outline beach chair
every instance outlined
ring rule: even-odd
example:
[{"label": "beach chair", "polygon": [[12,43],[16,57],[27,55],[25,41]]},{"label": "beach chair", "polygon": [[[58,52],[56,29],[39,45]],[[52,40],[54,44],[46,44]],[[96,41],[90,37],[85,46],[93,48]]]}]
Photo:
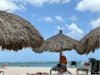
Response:
[{"label": "beach chair", "polygon": [[71,61],[71,62],[70,66],[73,67],[77,67],[77,63],[75,61]]},{"label": "beach chair", "polygon": [[85,62],[84,65],[85,69],[89,69],[87,70],[91,71],[91,64],[89,62]]},{"label": "beach chair", "polygon": [[85,62],[81,64],[81,67],[77,68],[76,73],[76,75],[80,75],[79,72],[81,71],[86,73],[86,75],[88,75],[88,73],[90,69],[90,63],[86,62]]},{"label": "beach chair", "polygon": [[65,65],[61,65],[61,67],[55,66],[53,66],[50,70],[50,75],[52,75],[52,71],[58,72],[58,74],[56,75],[61,75],[65,73],[66,73],[66,75],[68,74],[67,73],[70,75],[72,75],[72,73],[68,71]]},{"label": "beach chair", "polygon": [[82,70],[82,68],[78,68],[76,72],[76,75],[80,75],[79,72],[81,71],[87,73],[84,75],[88,75],[88,69],[83,68]]}]

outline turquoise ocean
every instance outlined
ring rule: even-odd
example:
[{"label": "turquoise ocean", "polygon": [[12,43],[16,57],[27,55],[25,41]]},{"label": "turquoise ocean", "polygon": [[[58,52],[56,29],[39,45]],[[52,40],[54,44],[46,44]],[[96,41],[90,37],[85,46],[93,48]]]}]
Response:
[{"label": "turquoise ocean", "polygon": [[[53,62],[49,61],[51,62],[0,62],[0,66],[2,66],[4,64],[8,65],[6,66],[9,67],[51,67],[59,63],[57,62]],[[80,66],[81,64],[81,62],[77,62],[77,65]],[[67,66],[70,67],[70,62],[69,63],[68,61]]]}]

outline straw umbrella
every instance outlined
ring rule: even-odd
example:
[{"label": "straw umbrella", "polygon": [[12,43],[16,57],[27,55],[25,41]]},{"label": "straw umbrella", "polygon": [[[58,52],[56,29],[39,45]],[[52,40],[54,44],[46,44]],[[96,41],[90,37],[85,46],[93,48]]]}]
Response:
[{"label": "straw umbrella", "polygon": [[77,45],[76,50],[79,54],[87,54],[92,51],[93,52],[94,52],[96,48],[100,48],[100,27],[98,27],[96,28],[90,32],[80,40],[79,44]]},{"label": "straw umbrella", "polygon": [[16,51],[23,48],[24,47],[32,47],[33,49],[38,47],[42,44],[41,43],[43,40],[42,36],[40,34],[34,26],[31,26],[33,25],[24,19],[14,14],[3,11],[0,10],[0,45],[2,49],[7,49],[12,50],[12,49]]},{"label": "straw umbrella", "polygon": [[35,49],[34,51],[39,53],[40,51],[40,53],[44,51],[55,52],[59,52],[67,50],[69,51],[73,49],[74,49],[75,45],[77,42],[77,41],[67,36],[62,33],[62,30],[60,30],[60,32],[56,35],[48,39],[43,42],[41,47],[39,49]]}]

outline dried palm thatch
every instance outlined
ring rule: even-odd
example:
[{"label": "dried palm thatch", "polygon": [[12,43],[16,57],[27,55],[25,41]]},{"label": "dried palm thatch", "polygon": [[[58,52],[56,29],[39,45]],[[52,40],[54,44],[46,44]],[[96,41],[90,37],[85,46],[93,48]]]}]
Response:
[{"label": "dried palm thatch", "polygon": [[23,48],[24,47],[32,47],[33,49],[38,47],[42,44],[41,43],[43,40],[42,36],[40,34],[35,27],[32,26],[31,23],[30,23],[24,19],[16,15],[3,11],[0,10],[0,45],[2,49],[7,49],[12,50],[12,49],[16,51]]},{"label": "dried palm thatch", "polygon": [[70,50],[74,49],[75,46],[74,46],[77,42],[78,41],[74,40],[71,38],[67,36],[62,33],[62,30],[60,30],[59,34],[56,35],[46,40],[42,43],[42,45],[39,49],[35,49],[34,51],[39,53],[40,51],[40,53],[45,51],[54,52],[58,52],[67,50],[71,51]]},{"label": "dried palm thatch", "polygon": [[94,52],[96,48],[100,48],[100,27],[97,27],[97,28],[93,30],[80,40],[80,41],[76,48],[76,51],[81,54],[87,54],[91,52],[91,51]]}]

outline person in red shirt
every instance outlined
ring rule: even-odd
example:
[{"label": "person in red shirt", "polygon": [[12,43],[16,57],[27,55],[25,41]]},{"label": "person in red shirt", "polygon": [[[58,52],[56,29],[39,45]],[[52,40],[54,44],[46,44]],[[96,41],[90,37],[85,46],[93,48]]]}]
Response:
[{"label": "person in red shirt", "polygon": [[63,55],[62,54],[62,50],[60,53],[60,57],[59,62],[62,66],[62,64],[65,65],[67,64],[67,60],[65,56]]},{"label": "person in red shirt", "polygon": [[61,50],[59,60],[59,64],[57,64],[58,67],[65,66],[66,68],[67,60],[66,58],[63,54],[62,56],[62,52]]}]

